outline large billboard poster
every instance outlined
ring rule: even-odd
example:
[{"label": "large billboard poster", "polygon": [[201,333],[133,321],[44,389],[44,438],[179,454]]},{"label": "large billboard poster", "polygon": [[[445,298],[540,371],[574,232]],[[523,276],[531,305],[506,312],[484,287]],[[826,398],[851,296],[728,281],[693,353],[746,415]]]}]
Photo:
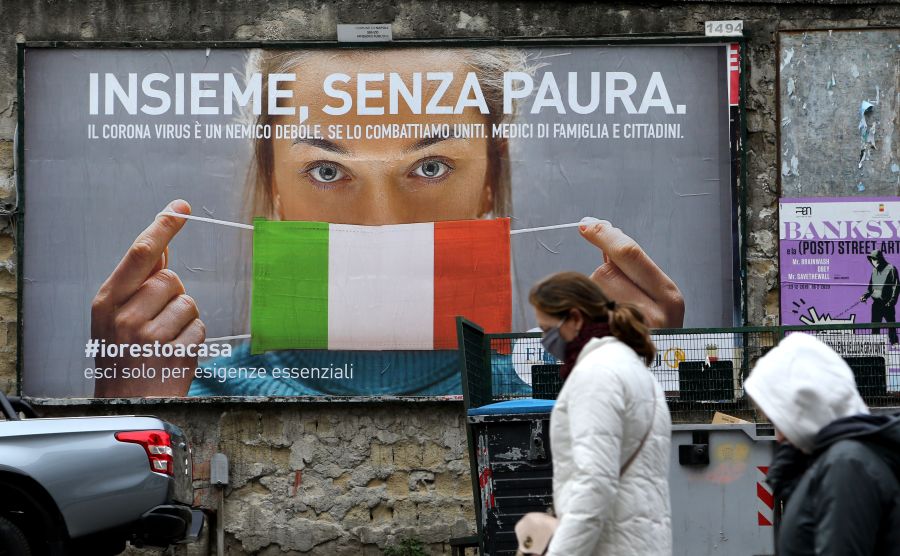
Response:
[{"label": "large billboard poster", "polygon": [[[532,283],[553,272],[569,269],[595,275],[618,300],[652,304],[671,278],[685,296],[684,314],[661,311],[656,326],[733,326],[740,315],[734,187],[739,65],[736,45],[707,43],[499,47],[277,48],[25,47],[23,68],[24,246],[22,260],[23,392],[32,397],[238,396],[458,396],[461,392],[452,317],[461,314],[493,331],[526,331],[535,325],[527,296]],[[608,221],[639,244],[647,258],[613,260],[576,226],[586,216]],[[507,354],[496,353],[494,363],[525,391]]]},{"label": "large billboard poster", "polygon": [[[781,322],[785,325],[845,325],[875,323],[896,323],[896,305],[900,291],[897,266],[900,262],[900,202],[896,197],[870,198],[784,198],[780,203]],[[871,328],[822,333],[822,339],[852,363],[857,360],[863,367],[879,369],[878,388],[900,392],[900,342],[897,328]]]}]

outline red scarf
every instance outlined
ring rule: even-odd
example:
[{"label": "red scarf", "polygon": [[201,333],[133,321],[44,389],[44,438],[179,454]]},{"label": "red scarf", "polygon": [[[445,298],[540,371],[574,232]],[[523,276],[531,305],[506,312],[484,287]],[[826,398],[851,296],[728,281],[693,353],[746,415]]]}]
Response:
[{"label": "red scarf", "polygon": [[586,322],[582,327],[577,336],[572,340],[567,342],[565,360],[559,371],[560,377],[564,382],[574,367],[577,359],[585,345],[593,338],[603,338],[612,334],[608,322],[604,321],[602,322]]}]

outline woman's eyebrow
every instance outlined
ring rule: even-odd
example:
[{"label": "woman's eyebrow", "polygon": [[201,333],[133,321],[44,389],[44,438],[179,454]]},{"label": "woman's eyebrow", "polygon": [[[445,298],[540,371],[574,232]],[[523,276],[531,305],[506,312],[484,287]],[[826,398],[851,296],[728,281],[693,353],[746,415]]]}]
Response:
[{"label": "woman's eyebrow", "polygon": [[334,153],[345,155],[351,154],[351,152],[345,148],[329,140],[316,138],[299,138],[294,140],[293,145],[300,144],[300,143],[305,144]]},{"label": "woman's eyebrow", "polygon": [[410,146],[403,149],[403,154],[408,154],[415,151],[420,150],[441,142],[448,140],[458,139],[460,137],[439,135],[434,136],[421,139]]}]

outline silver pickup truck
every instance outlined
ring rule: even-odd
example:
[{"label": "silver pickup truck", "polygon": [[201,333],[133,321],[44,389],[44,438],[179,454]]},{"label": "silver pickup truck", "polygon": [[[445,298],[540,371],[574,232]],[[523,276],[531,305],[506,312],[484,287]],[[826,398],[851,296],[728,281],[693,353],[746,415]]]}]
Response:
[{"label": "silver pickup truck", "polygon": [[204,522],[203,512],[193,507],[191,451],[181,429],[156,417],[140,416],[37,418],[29,403],[0,393],[0,556],[25,556],[114,555],[123,551],[127,541],[137,546],[165,546],[197,540]]}]

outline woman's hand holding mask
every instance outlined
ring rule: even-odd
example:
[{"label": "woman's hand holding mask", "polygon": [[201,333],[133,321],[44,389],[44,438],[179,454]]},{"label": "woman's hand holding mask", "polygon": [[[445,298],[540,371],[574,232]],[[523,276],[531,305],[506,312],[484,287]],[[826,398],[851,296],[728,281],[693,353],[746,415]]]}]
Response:
[{"label": "woman's hand holding mask", "polygon": [[[176,273],[166,268],[166,256],[169,243],[185,224],[186,220],[171,216],[159,215],[136,239],[112,273],[101,286],[92,303],[91,336],[92,340],[105,340],[107,344],[125,344],[138,345],[142,348],[156,343],[177,345],[200,344],[205,340],[205,327],[199,316],[199,311],[193,299],[185,293],[184,285]],[[95,357],[95,366],[103,368],[116,368],[117,377],[97,379],[95,389],[95,397],[185,396],[197,365],[197,357],[148,357],[142,354],[134,358],[127,348],[120,357]],[[156,370],[155,378],[123,378],[123,368],[142,368]],[[191,208],[185,201],[175,200],[165,210],[190,215]],[[162,382],[163,367],[182,371]]]},{"label": "woman's hand holding mask", "polygon": [[633,239],[607,221],[601,220],[582,224],[579,228],[581,236],[603,251],[604,262],[591,274],[591,278],[598,284],[608,297],[620,302],[631,303],[639,308],[647,320],[647,324],[652,328],[678,328],[683,325],[685,305],[683,297],[678,287],[653,261]]}]

